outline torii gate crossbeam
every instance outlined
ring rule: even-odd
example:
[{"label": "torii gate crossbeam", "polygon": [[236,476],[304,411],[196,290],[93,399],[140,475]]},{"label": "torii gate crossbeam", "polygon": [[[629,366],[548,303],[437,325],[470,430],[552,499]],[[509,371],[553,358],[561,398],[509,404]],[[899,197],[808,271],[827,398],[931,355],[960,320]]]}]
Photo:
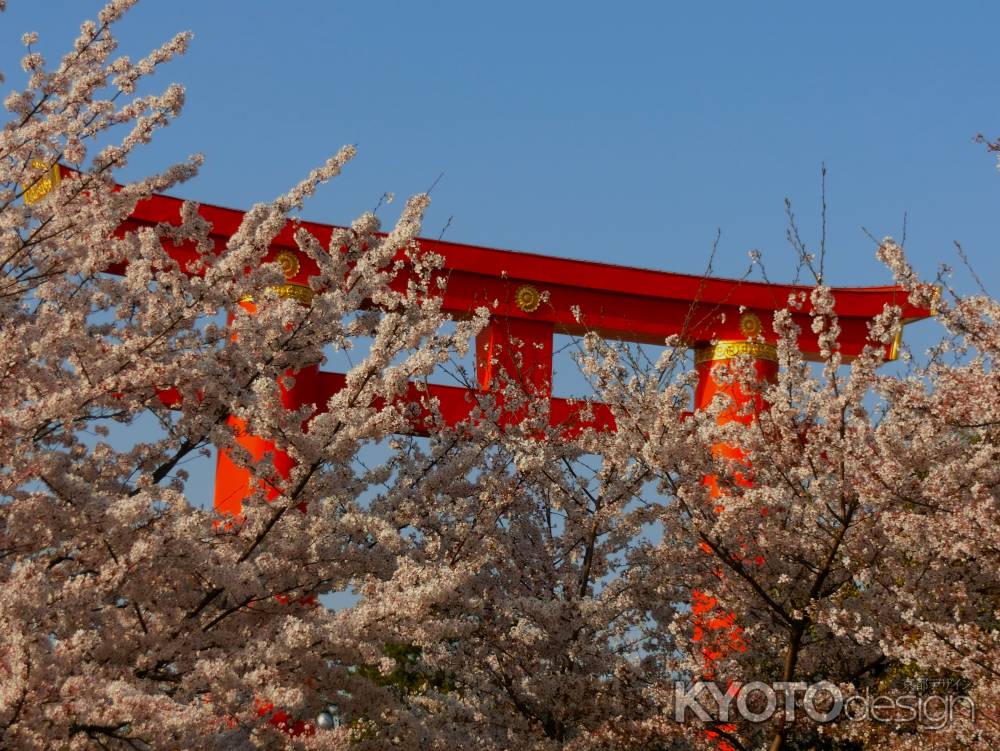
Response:
[{"label": "torii gate crossbeam", "polygon": [[[790,295],[804,293],[805,304],[791,313],[801,332],[798,345],[805,354],[816,356],[819,346],[810,324],[809,287],[687,275],[425,239],[418,240],[421,249],[443,256],[443,311],[456,318],[464,318],[483,305],[491,310],[490,322],[477,339],[475,350],[478,389],[489,391],[501,367],[530,383],[536,392],[550,397],[552,424],[614,430],[614,417],[605,405],[594,405],[592,420],[579,419],[580,406],[551,394],[553,342],[554,334],[581,335],[591,330],[609,339],[661,345],[667,337],[676,335],[694,349],[699,378],[694,409],[706,406],[718,389],[710,377],[711,364],[743,354],[753,357],[760,379],[772,378],[775,372],[775,335],[768,324],[775,311],[787,308]],[[846,361],[860,354],[869,341],[868,323],[889,304],[899,306],[904,324],[933,314],[911,304],[906,290],[893,286],[833,289],[841,329],[840,350]],[[314,262],[298,250],[293,233],[303,228],[328,248],[334,225],[289,220],[272,242],[266,260],[280,262],[287,281],[275,291],[308,305],[314,295],[307,281],[319,271]],[[296,372],[295,385],[282,393],[289,409],[311,403],[321,406],[344,384],[344,376],[309,367]],[[251,488],[248,474],[220,451],[215,494],[216,511],[236,514]],[[182,199],[158,194],[140,202],[117,232],[122,235],[140,228],[179,223]],[[413,385],[403,400],[416,402],[428,396],[439,399],[442,416],[450,423],[466,418],[474,404],[463,387],[433,385],[421,392]],[[210,233],[220,254],[243,220],[243,211],[202,204],[198,213],[213,226]],[[257,457],[274,450],[276,467],[284,475],[291,467],[290,460],[267,441],[244,434],[239,440]],[[30,201],[40,200],[73,171],[58,164],[29,190]],[[193,244],[175,246],[164,240],[166,251],[184,269],[199,256]],[[169,405],[180,397],[169,389],[160,398]],[[886,350],[887,359],[895,359],[899,338]],[[405,269],[393,284],[406,285]],[[414,423],[414,433],[423,432],[419,416]],[[511,338],[524,343],[519,349],[510,345]],[[520,361],[516,368],[512,354],[516,348]]]}]

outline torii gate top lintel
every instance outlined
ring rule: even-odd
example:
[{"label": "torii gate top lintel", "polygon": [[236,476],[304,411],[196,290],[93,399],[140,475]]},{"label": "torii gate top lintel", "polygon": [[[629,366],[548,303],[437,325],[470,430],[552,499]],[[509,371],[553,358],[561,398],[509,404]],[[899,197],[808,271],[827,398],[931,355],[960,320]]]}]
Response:
[{"label": "torii gate top lintel", "polygon": [[[492,392],[498,368],[517,375],[537,393],[549,399],[551,424],[570,433],[586,429],[617,430],[615,416],[607,404],[591,404],[592,412],[551,393],[553,342],[555,333],[581,334],[592,330],[608,338],[660,345],[673,335],[696,350],[695,362],[699,377],[694,396],[695,410],[708,406],[719,392],[727,392],[737,406],[760,398],[714,377],[715,364],[743,354],[751,356],[758,380],[772,380],[777,368],[771,316],[789,305],[789,296],[796,295],[805,303],[791,314],[801,330],[798,345],[807,356],[820,350],[809,317],[809,287],[689,275],[488,248],[421,238],[418,245],[443,257],[441,273],[448,278],[441,305],[447,314],[460,319],[483,305],[491,310],[490,322],[477,338],[475,350],[478,390]],[[913,306],[901,287],[834,288],[833,294],[841,328],[840,351],[846,360],[856,356],[870,343],[868,323],[888,305],[899,306],[904,323],[928,317],[934,312]],[[308,280],[318,272],[315,262],[299,251],[293,234],[303,228],[327,248],[336,226],[290,219],[272,242],[266,260],[279,262],[287,280],[277,293],[308,303],[314,295]],[[421,409],[409,429],[425,436],[433,427],[426,403],[427,390],[439,405],[439,416],[451,425],[467,417],[473,407],[466,388],[430,384],[418,389],[412,383],[399,399]],[[220,514],[238,514],[244,500],[257,485],[247,468],[232,462],[227,451],[219,451],[214,502]],[[330,396],[344,386],[344,375],[320,371],[317,363],[296,370],[293,386],[281,389],[291,404],[311,404],[322,411]],[[139,202],[117,231],[120,236],[143,227],[179,223],[183,200],[158,194]],[[242,222],[244,212],[201,203],[198,213],[211,224],[211,237],[220,253]],[[256,459],[272,452],[277,472],[286,479],[293,465],[292,458],[272,441],[248,434],[239,420],[230,416],[239,443]],[[71,170],[60,165],[45,169],[26,193],[27,202],[42,200]],[[184,271],[199,255],[193,243],[175,245],[164,239],[165,249]],[[160,400],[169,406],[180,402],[176,387],[158,389]],[[884,352],[892,360],[899,345],[899,336]],[[738,410],[719,419],[751,419]],[[516,422],[522,419],[513,412],[503,419]],[[406,284],[406,267],[395,282]],[[106,271],[119,274],[124,269],[112,266]],[[279,491],[267,486],[269,499]]]},{"label": "torii gate top lintel", "polygon": [[[775,338],[769,324],[774,311],[786,308],[790,296],[805,293],[805,305],[793,314],[802,332],[798,345],[808,355],[818,354],[818,344],[809,324],[808,286],[698,276],[484,247],[432,239],[419,239],[421,248],[442,255],[448,282],[443,301],[444,311],[461,318],[480,306],[489,306],[494,316],[551,325],[553,332],[578,335],[591,330],[613,339],[661,345],[668,336],[676,335],[695,348],[716,341],[739,341],[758,333],[771,342]],[[868,324],[887,304],[900,306],[904,323],[928,317],[933,312],[910,305],[906,291],[894,286],[833,288],[842,331],[841,352],[848,361],[869,344]],[[296,260],[286,271],[289,291],[308,298],[308,278],[317,271],[313,262],[298,251],[293,232],[303,228],[326,245],[336,226],[291,219],[273,241],[269,260],[290,253]],[[182,200],[162,194],[140,202],[121,231],[162,223],[178,223]],[[243,219],[243,211],[201,203],[200,214],[212,224],[212,235],[221,249]],[[171,248],[171,254],[182,264],[194,257],[194,248]],[[893,359],[898,342],[886,354]]]}]

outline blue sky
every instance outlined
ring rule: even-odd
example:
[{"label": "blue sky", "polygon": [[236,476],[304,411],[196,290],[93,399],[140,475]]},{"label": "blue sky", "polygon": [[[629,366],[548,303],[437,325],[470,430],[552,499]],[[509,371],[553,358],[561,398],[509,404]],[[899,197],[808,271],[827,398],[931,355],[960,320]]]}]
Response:
[{"label": "blue sky", "polygon": [[[917,265],[932,275],[940,262],[955,263],[952,240],[961,240],[991,292],[999,290],[1000,172],[972,137],[978,132],[1000,135],[995,34],[1000,25],[1000,5],[993,3],[845,2],[820,6],[805,3],[541,2],[285,2],[142,2],[120,27],[123,50],[135,57],[175,30],[190,29],[196,35],[190,53],[159,78],[186,84],[189,100],[182,118],[130,164],[136,176],[199,150],[207,159],[202,175],[183,189],[184,197],[240,207],[276,195],[345,142],[358,144],[361,154],[337,183],[324,189],[305,211],[309,218],[341,223],[374,206],[384,190],[402,196],[425,189],[441,174],[424,234],[437,236],[451,217],[446,239],[700,274],[717,228],[723,230],[716,273],[736,277],[746,269],[748,249],[761,249],[771,279],[788,279],[795,273],[784,233],[783,198],[792,198],[807,242],[818,238],[820,164],[826,162],[828,175],[828,279],[835,284],[879,284],[889,281],[861,228],[897,236],[907,212],[909,246]],[[66,47],[81,20],[100,6],[90,0],[12,0],[0,23],[4,70],[14,82],[19,33],[37,29],[50,56]]]}]

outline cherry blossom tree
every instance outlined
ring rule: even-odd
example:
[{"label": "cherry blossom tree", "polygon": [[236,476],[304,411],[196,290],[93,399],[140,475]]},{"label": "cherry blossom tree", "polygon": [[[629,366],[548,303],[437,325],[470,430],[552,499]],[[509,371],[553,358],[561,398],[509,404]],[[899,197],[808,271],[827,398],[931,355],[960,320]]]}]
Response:
[{"label": "cherry blossom tree", "polygon": [[[83,26],[72,50],[51,71],[25,35],[27,86],[5,99],[11,117],[2,135],[2,293],[4,440],[0,542],[5,599],[0,611],[5,637],[0,653],[0,723],[6,747],[232,748],[253,743],[282,745],[322,708],[324,693],[369,680],[349,674],[365,658],[324,609],[307,605],[317,593],[344,588],[362,573],[392,575],[395,553],[376,542],[387,533],[358,511],[358,500],[373,480],[352,465],[361,447],[399,431],[406,416],[370,406],[465,345],[478,322],[465,322],[445,334],[437,303],[418,272],[403,292],[392,291],[393,256],[411,245],[428,200],[421,195],[410,201],[395,229],[381,237],[376,217],[367,214],[332,239],[334,253],[301,235],[302,250],[320,262],[316,298],[308,308],[273,294],[283,276],[275,264],[260,264],[272,238],[317,186],[337,175],[355,151],[346,147],[284,196],[252,209],[226,249],[214,248],[194,205],[185,205],[181,225],[115,236],[137,201],[191,177],[202,160],[198,156],[147,179],[115,186],[114,175],[183,105],[183,89],[172,85],[159,95],[135,96],[138,82],[187,48],[189,36],[182,33],[138,62],[115,56],[114,25],[134,2],[115,0]],[[239,521],[224,524],[188,502],[182,460],[212,443],[248,460],[233,443],[232,416],[260,435],[274,435],[299,464],[276,498],[252,498]],[[323,345],[346,347],[367,337],[374,341],[324,415],[308,422],[283,408],[277,392],[287,370],[321,360]],[[110,429],[134,424],[142,415],[155,418],[160,437],[117,451],[107,438]],[[57,162],[78,170],[40,200],[24,201]],[[195,243],[200,256],[183,270],[166,252],[165,243]],[[165,407],[156,394],[174,387],[181,407]],[[274,480],[273,462],[255,464],[258,477]],[[238,303],[250,296],[258,302],[254,316]],[[233,317],[229,327],[219,325],[219,314]],[[309,514],[297,511],[308,498]]]},{"label": "cherry blossom tree", "polygon": [[[446,362],[471,381],[458,364],[489,311],[449,325],[441,311],[433,258],[414,243],[428,197],[414,196],[387,235],[374,215],[364,215],[324,244],[300,229],[297,246],[319,267],[308,306],[275,292],[285,276],[266,258],[271,241],[321,184],[337,176],[355,153],[347,146],[275,202],[253,207],[225,248],[214,247],[207,222],[187,203],[179,223],[123,234],[118,229],[140,199],[175,187],[198,172],[199,156],[139,181],[121,181],[120,170],[183,106],[183,88],[137,96],[137,84],[187,48],[183,33],[139,61],[116,56],[115,24],[136,0],[114,0],[82,28],[73,50],[50,68],[26,34],[25,85],[7,96],[8,121],[0,137],[0,373],[0,581],[0,745],[13,748],[618,749],[993,748],[999,743],[1000,607],[998,308],[995,299],[944,294],[938,301],[888,238],[877,252],[917,305],[935,305],[945,334],[926,359],[912,358],[903,374],[879,369],[902,321],[891,307],[872,323],[873,346],[851,363],[842,362],[832,292],[818,282],[807,302],[823,348],[819,365],[804,360],[788,310],[774,316],[781,370],[774,384],[757,384],[740,358],[722,374],[761,396],[745,405],[753,420],[720,421],[728,400],[688,416],[693,376],[681,341],[671,341],[655,363],[591,334],[579,340],[579,366],[616,419],[616,432],[566,431],[549,426],[546,404],[508,373],[501,401],[481,393],[469,419],[449,426],[426,400],[434,427],[427,439],[406,435],[411,413],[395,398]],[[940,728],[905,719],[811,718],[799,687],[826,681],[846,697],[932,689],[939,680],[963,700]],[[224,449],[260,483],[238,518],[217,516],[197,505],[182,463],[211,445]],[[787,684],[797,711],[756,722],[738,714],[677,717],[678,688],[701,678],[730,698],[751,682]],[[324,410],[286,410],[279,391],[330,347],[363,351]],[[234,422],[275,443],[295,464],[283,478],[270,455],[256,462],[235,443]],[[121,449],[110,434],[145,420],[159,432]],[[349,589],[359,593],[357,604],[333,610],[316,605],[317,595]],[[40,198],[38,189],[57,162],[75,170]],[[181,241],[198,249],[183,268],[165,249]],[[409,255],[409,284],[399,285],[398,253]],[[158,395],[171,388],[179,397],[168,405]]]}]

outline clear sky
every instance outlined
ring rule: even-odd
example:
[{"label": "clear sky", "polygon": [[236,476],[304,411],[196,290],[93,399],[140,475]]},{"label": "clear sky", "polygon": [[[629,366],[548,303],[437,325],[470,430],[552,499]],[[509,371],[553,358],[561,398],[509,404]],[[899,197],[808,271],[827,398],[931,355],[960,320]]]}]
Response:
[{"label": "clear sky", "polygon": [[[446,239],[700,274],[717,228],[723,231],[716,273],[737,277],[746,269],[748,249],[761,249],[771,279],[790,279],[792,255],[785,241],[784,197],[792,198],[807,241],[817,239],[820,164],[828,165],[829,279],[834,284],[880,284],[889,281],[861,228],[897,236],[908,213],[908,245],[920,267],[933,274],[939,262],[955,262],[951,241],[961,239],[991,292],[999,291],[1000,175],[973,135],[1000,135],[996,31],[1000,26],[1000,4],[983,2],[693,3],[659,2],[268,2],[146,0],[120,26],[124,51],[134,56],[178,29],[195,34],[192,51],[160,78],[185,83],[189,100],[182,118],[129,166],[136,175],[200,150],[207,158],[202,176],[182,190],[184,197],[241,207],[279,193],[345,142],[359,145],[359,159],[307,207],[308,218],[343,223],[376,204],[384,190],[402,196],[428,188],[443,171],[424,232],[436,237],[452,216]],[[16,82],[20,32],[37,29],[50,58],[67,46],[82,19],[100,7],[94,0],[11,0],[0,21],[3,70]]]}]

